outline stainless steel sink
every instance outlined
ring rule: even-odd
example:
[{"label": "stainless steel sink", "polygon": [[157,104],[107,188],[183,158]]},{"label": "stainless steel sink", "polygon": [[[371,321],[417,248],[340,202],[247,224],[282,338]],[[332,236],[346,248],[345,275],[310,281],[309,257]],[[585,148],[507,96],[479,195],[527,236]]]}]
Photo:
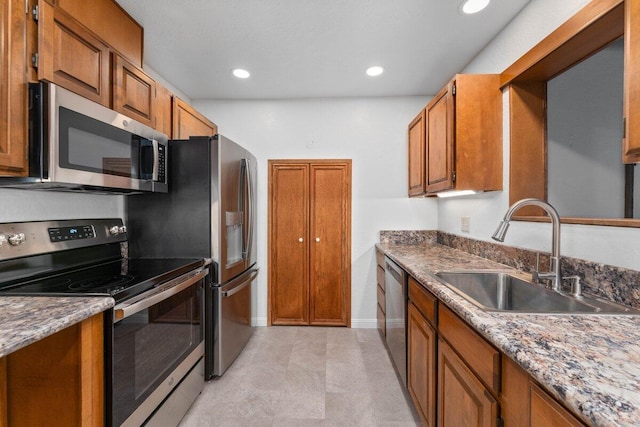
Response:
[{"label": "stainless steel sink", "polygon": [[640,311],[607,301],[589,297],[577,297],[552,291],[540,285],[524,280],[509,273],[492,271],[453,271],[449,272],[440,272],[436,274],[444,284],[457,293],[482,309],[487,311],[537,313],[581,313],[604,314],[640,314]]}]

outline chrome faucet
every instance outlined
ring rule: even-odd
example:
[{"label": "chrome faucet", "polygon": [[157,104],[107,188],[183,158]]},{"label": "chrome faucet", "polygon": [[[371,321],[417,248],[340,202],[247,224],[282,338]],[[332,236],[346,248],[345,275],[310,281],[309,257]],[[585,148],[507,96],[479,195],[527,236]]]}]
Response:
[{"label": "chrome faucet", "polygon": [[515,212],[524,206],[536,206],[544,209],[551,219],[552,225],[552,252],[550,262],[550,272],[542,272],[538,271],[539,267],[537,264],[534,274],[534,280],[543,279],[551,280],[551,286],[554,291],[560,292],[562,282],[560,268],[560,219],[557,211],[549,204],[543,200],[531,198],[516,201],[508,210],[492,236],[495,241],[503,242],[511,219]]}]

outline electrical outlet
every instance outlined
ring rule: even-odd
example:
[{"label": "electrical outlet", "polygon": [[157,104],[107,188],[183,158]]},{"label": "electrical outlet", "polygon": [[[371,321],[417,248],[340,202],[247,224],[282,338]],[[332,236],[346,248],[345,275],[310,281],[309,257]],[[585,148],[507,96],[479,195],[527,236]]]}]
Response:
[{"label": "electrical outlet", "polygon": [[470,232],[470,217],[468,216],[461,216],[461,222],[460,224],[462,233],[463,232]]}]

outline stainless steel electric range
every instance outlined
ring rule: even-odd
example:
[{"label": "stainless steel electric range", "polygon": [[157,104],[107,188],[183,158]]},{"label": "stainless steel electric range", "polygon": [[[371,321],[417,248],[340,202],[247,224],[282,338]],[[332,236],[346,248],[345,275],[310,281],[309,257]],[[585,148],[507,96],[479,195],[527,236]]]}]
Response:
[{"label": "stainless steel electric range", "polygon": [[203,291],[210,261],[205,259],[157,258],[126,258],[127,232],[121,219],[91,219],[8,223],[0,224],[0,296],[16,295],[59,296],[102,296],[115,298],[115,307],[105,314],[105,425],[110,426],[138,426],[162,419],[162,425],[177,425],[202,389],[204,382],[204,346]]}]

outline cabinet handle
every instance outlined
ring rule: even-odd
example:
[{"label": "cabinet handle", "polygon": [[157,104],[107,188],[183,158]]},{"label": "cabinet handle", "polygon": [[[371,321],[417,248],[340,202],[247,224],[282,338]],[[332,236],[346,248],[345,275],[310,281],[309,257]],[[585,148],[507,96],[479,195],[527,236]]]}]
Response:
[{"label": "cabinet handle", "polygon": [[298,242],[302,243],[304,240],[301,236],[298,240]]},{"label": "cabinet handle", "polygon": [[316,237],[315,240],[318,244],[320,241],[320,237]]}]

